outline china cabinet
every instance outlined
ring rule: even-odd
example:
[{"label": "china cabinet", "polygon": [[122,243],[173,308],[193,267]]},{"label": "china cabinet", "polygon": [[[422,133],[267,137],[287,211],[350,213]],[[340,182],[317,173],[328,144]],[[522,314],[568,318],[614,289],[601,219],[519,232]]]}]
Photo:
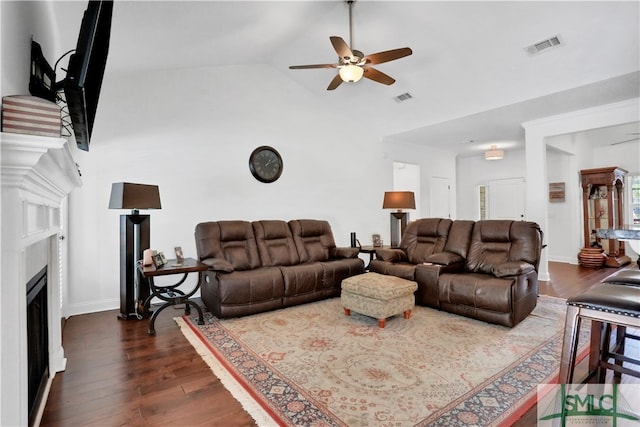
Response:
[{"label": "china cabinet", "polygon": [[601,267],[605,265],[609,267],[619,267],[630,262],[630,258],[625,255],[624,243],[616,239],[602,239],[596,236],[597,229],[612,229],[619,228],[624,224],[623,217],[624,207],[623,209],[624,179],[627,171],[618,167],[601,168],[580,170],[583,195],[583,221],[584,245],[578,257],[580,265],[587,267]]}]

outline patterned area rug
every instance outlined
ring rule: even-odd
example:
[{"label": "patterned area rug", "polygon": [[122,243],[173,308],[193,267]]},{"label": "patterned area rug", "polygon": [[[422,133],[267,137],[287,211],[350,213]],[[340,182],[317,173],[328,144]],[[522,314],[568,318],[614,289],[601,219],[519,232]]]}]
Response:
[{"label": "patterned area rug", "polygon": [[[533,313],[516,327],[507,328],[427,308],[416,306],[410,319],[397,316],[389,319],[384,329],[379,328],[375,319],[356,314],[345,316],[338,298],[236,319],[219,320],[207,313],[204,326],[197,325],[196,318],[175,318],[183,332],[219,378],[260,425],[331,426],[411,426],[508,425],[534,404],[537,384],[556,382],[564,327],[565,300],[541,296]],[[585,348],[589,338],[585,332],[581,345]]]}]

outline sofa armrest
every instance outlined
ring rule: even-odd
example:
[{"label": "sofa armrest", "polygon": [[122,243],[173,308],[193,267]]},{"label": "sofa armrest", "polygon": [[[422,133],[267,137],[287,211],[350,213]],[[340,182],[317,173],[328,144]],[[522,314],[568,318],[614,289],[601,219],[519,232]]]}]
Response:
[{"label": "sofa armrest", "polygon": [[465,263],[461,262],[448,265],[443,265],[432,263],[424,263],[416,265],[415,274],[415,280],[418,284],[418,289],[415,294],[416,304],[433,308],[440,309],[440,304],[439,285],[440,275],[446,273],[455,273],[463,271]]},{"label": "sofa armrest", "polygon": [[202,263],[210,267],[211,270],[225,272],[229,273],[235,271],[231,263],[224,259],[218,258],[209,258],[207,259],[201,260]]},{"label": "sofa armrest", "polygon": [[330,258],[356,258],[359,253],[359,248],[355,247],[334,247],[330,253]]},{"label": "sofa armrest", "polygon": [[394,262],[407,262],[408,258],[406,254],[402,249],[388,248],[382,248],[380,249],[376,249],[375,254],[376,252],[376,258],[383,261]]},{"label": "sofa armrest", "polygon": [[435,253],[427,257],[425,261],[429,263],[448,266],[452,266],[458,263],[464,263],[463,257],[457,254],[449,252],[438,252],[440,253]]},{"label": "sofa armrest", "polygon": [[535,270],[535,266],[527,262],[519,261],[509,261],[497,265],[492,268],[492,273],[497,277],[517,276],[529,273]]}]

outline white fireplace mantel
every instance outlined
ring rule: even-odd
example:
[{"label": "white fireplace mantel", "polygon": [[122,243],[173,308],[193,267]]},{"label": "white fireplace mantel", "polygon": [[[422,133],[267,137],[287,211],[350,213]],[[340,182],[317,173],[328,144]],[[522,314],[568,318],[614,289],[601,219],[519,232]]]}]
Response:
[{"label": "white fireplace mantel", "polygon": [[81,185],[80,175],[66,139],[19,134],[1,133],[0,144],[1,229],[2,253],[0,260],[1,285],[0,292],[0,328],[2,336],[0,347],[0,425],[26,425],[28,421],[27,346],[26,317],[26,283],[43,265],[48,265],[48,276],[49,369],[51,377],[65,369],[66,361],[62,347],[61,318],[61,279],[60,244],[63,207],[67,196],[74,188]]}]

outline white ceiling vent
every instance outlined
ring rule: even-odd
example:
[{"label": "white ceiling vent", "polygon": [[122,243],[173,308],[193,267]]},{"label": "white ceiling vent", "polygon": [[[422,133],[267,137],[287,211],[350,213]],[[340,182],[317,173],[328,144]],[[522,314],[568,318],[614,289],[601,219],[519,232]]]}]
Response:
[{"label": "white ceiling vent", "polygon": [[395,98],[396,101],[401,102],[411,99],[412,99],[412,95],[411,94],[407,92],[397,96]]},{"label": "white ceiling vent", "polygon": [[560,37],[561,36],[557,35],[523,48],[530,55],[535,55],[544,51],[548,51],[549,49],[561,46],[562,42]]}]

